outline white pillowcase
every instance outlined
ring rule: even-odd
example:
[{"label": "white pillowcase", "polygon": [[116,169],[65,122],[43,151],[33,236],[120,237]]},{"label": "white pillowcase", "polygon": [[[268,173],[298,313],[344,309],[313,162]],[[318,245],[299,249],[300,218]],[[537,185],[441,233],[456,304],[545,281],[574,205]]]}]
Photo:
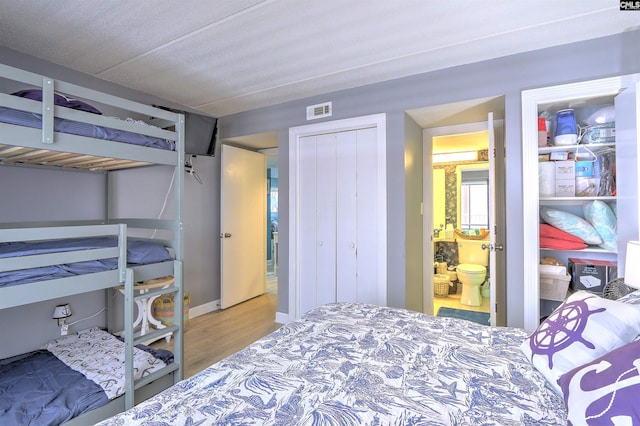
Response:
[{"label": "white pillowcase", "polygon": [[556,391],[561,394],[557,380],[564,374],[575,368],[590,362],[614,349],[633,341],[640,332],[640,311],[632,305],[602,298],[595,294],[585,291],[578,291],[567,298],[521,345],[521,350],[537,370],[541,372]]}]

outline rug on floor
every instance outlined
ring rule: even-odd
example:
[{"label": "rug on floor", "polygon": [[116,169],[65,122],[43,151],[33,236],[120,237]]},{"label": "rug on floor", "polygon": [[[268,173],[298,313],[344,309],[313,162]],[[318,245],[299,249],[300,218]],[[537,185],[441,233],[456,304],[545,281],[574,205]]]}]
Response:
[{"label": "rug on floor", "polygon": [[490,317],[489,313],[472,311],[445,307],[440,307],[437,313],[437,316],[442,317],[449,317],[463,319],[468,320],[484,325],[490,325]]}]

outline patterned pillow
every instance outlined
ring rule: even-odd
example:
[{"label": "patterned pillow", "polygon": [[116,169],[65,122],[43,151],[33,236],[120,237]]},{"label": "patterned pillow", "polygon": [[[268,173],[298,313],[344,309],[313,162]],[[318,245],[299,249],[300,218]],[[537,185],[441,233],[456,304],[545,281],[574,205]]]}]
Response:
[{"label": "patterned pillow", "polygon": [[591,201],[583,206],[583,211],[585,219],[591,223],[596,231],[602,237],[603,243],[599,245],[606,250],[617,252],[617,220],[611,208],[605,203],[598,200]]},{"label": "patterned pillow", "polygon": [[560,377],[559,382],[563,393],[568,415],[569,424],[575,425],[582,424],[640,424],[640,406],[637,402],[640,391],[640,339],[614,350],[588,364],[579,367]]},{"label": "patterned pillow", "polygon": [[612,300],[605,299],[587,291],[578,291],[567,298],[521,345],[521,350],[537,369],[542,373],[557,392],[561,393],[557,380],[562,375],[577,367],[592,361],[612,350],[633,341],[640,332],[640,311],[631,305]]},{"label": "patterned pillow", "polygon": [[545,207],[541,207],[540,213],[543,220],[547,223],[563,231],[580,238],[586,243],[592,245],[598,245],[604,242],[593,226],[588,221],[581,217],[565,211]]}]

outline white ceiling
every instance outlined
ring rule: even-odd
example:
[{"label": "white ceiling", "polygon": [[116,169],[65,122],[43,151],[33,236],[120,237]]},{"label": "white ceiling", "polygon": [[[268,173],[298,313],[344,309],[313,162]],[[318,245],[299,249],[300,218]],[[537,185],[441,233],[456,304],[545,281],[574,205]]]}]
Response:
[{"label": "white ceiling", "polygon": [[187,106],[218,117],[255,108],[334,91],[526,51],[623,32],[638,27],[638,13],[619,11],[619,0],[471,0],[463,1],[417,0],[146,0],[129,1],[67,0],[62,1],[40,0],[13,1],[1,0],[0,5],[0,43],[6,47]]}]

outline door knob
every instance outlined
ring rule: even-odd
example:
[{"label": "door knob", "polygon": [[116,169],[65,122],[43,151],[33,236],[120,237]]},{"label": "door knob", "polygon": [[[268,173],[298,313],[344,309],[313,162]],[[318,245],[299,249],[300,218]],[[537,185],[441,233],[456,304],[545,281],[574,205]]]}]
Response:
[{"label": "door knob", "polygon": [[220,233],[219,236],[221,238],[230,238],[231,236],[231,234],[229,233]]},{"label": "door knob", "polygon": [[488,250],[499,251],[497,250],[502,251],[504,250],[504,245],[502,244],[490,245],[492,244],[482,244],[481,247],[483,250],[490,249]]}]

